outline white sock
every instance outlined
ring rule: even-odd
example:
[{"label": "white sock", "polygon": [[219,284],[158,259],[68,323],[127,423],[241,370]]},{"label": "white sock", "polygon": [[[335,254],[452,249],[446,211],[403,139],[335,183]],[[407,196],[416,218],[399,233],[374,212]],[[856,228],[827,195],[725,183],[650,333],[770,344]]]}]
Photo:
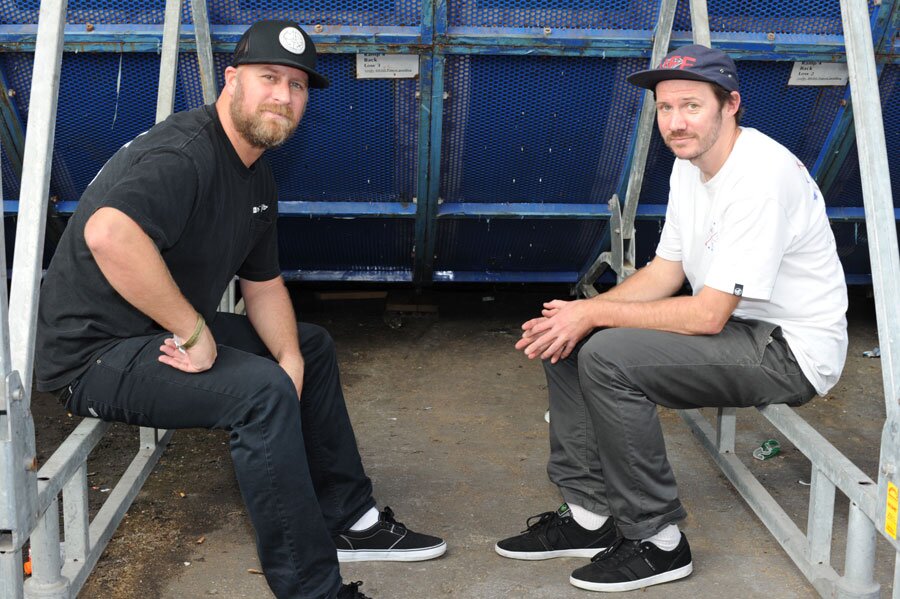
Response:
[{"label": "white sock", "polygon": [[379,518],[379,512],[376,507],[372,507],[353,525],[349,529],[353,531],[358,531],[367,529],[376,524]]},{"label": "white sock", "polygon": [[569,508],[576,523],[588,530],[597,530],[604,525],[609,516],[601,515],[593,513],[582,507],[568,502]]},{"label": "white sock", "polygon": [[660,531],[651,537],[643,540],[652,543],[664,551],[672,551],[678,546],[681,536],[678,526],[674,524],[670,524]]}]

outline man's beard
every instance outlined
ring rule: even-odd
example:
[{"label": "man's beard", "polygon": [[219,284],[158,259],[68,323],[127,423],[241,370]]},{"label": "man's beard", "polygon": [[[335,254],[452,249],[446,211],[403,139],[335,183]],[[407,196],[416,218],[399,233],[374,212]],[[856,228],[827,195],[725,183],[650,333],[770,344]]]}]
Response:
[{"label": "man's beard", "polygon": [[[717,114],[717,118],[713,127],[706,136],[701,138],[694,135],[688,135],[687,138],[697,138],[699,148],[690,156],[678,157],[686,160],[692,161],[704,155],[716,142],[719,136],[721,127],[723,120],[721,110]],[[665,143],[674,153],[675,151],[671,144],[675,140],[684,138],[670,134],[665,137]]]},{"label": "man's beard", "polygon": [[[255,148],[264,149],[271,149],[281,145],[290,138],[299,123],[293,121],[293,114],[290,107],[284,105],[270,104],[263,104],[259,106],[254,114],[247,115],[242,110],[244,95],[239,80],[230,105],[230,116],[235,127],[242,137]],[[263,112],[269,112],[286,117],[289,121],[285,122],[278,119],[269,119],[264,116]]]}]

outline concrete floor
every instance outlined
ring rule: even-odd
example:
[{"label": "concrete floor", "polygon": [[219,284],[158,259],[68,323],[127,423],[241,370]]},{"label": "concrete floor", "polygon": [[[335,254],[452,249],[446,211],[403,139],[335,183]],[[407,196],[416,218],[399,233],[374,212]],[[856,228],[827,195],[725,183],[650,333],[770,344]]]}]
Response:
[{"label": "concrete floor", "polygon": [[[527,360],[512,348],[521,322],[536,313],[545,294],[504,291],[437,294],[438,315],[385,315],[383,301],[323,302],[301,317],[328,327],[337,341],[347,401],[366,468],[374,483],[378,504],[392,506],[399,520],[413,528],[445,537],[450,549],[444,557],[430,562],[347,564],[342,569],[345,580],[364,580],[362,591],[376,599],[420,599],[425,597],[557,599],[593,596],[568,584],[569,573],[587,561],[570,558],[527,563],[500,557],[492,549],[496,540],[524,530],[526,517],[558,507],[560,496],[546,478],[547,426],[542,418],[547,401],[541,365]],[[808,598],[818,595],[700,447],[675,411],[661,410],[670,458],[689,517],[681,527],[691,541],[695,572],[685,580],[619,596],[686,597]],[[863,358],[861,352],[878,344],[871,302],[862,296],[854,298],[851,313],[852,339],[846,374],[833,393],[800,409],[800,413],[870,476],[875,476],[884,412],[879,361]],[[258,567],[252,533],[235,492],[221,496],[226,505],[215,527],[203,530],[203,544],[190,543],[176,567],[162,569],[154,586],[164,598],[216,596],[239,599],[271,597],[262,576],[248,571]],[[783,456],[763,463],[749,458],[754,447],[777,433],[752,409],[739,414],[737,452],[801,527],[805,529],[810,464],[783,438]],[[894,556],[885,542],[879,541],[878,574],[883,596],[890,596]],[[846,497],[838,497],[833,562],[841,567],[847,508]],[[126,559],[122,564],[100,562],[107,576],[117,576],[110,568],[131,568]],[[142,510],[149,500],[144,490],[132,510]]]}]

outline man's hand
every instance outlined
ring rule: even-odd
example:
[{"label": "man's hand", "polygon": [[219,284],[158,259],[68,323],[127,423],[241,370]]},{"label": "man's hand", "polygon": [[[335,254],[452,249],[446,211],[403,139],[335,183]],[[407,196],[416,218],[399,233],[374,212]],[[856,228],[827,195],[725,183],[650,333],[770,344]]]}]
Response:
[{"label": "man's hand", "polygon": [[554,300],[543,305],[542,317],[530,320],[522,325],[523,331],[522,337],[516,344],[516,349],[522,350],[530,360],[538,356],[542,359],[549,359],[555,364],[558,360],[567,358],[579,341],[587,335],[594,327],[591,311],[594,307],[594,300],[578,300],[572,301]]},{"label": "man's hand", "polygon": [[163,353],[159,357],[159,361],[179,370],[190,373],[196,373],[208,370],[213,366],[217,356],[217,346],[208,326],[204,326],[197,343],[188,349],[178,349],[173,338],[167,338],[159,350]]},{"label": "man's hand", "polygon": [[297,391],[298,401],[302,392],[304,376],[304,370],[305,366],[302,357],[298,355],[298,356],[285,359],[279,362],[279,364],[292,380]]}]

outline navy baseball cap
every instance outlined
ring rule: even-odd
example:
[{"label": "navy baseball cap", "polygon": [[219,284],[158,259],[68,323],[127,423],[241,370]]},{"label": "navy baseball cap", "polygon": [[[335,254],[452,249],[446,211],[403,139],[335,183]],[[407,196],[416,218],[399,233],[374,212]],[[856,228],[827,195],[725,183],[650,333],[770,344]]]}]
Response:
[{"label": "navy baseball cap", "polygon": [[293,67],[308,73],[310,88],[327,88],[330,81],[316,70],[316,49],[308,34],[295,22],[287,20],[263,20],[255,23],[243,34],[236,46],[231,64],[235,67],[244,64],[272,64]]},{"label": "navy baseball cap", "polygon": [[635,85],[652,91],[661,80],[681,79],[701,81],[719,85],[729,92],[739,91],[739,82],[734,61],[723,52],[700,45],[689,45],[671,51],[656,68],[637,72],[627,77],[627,81]]}]

